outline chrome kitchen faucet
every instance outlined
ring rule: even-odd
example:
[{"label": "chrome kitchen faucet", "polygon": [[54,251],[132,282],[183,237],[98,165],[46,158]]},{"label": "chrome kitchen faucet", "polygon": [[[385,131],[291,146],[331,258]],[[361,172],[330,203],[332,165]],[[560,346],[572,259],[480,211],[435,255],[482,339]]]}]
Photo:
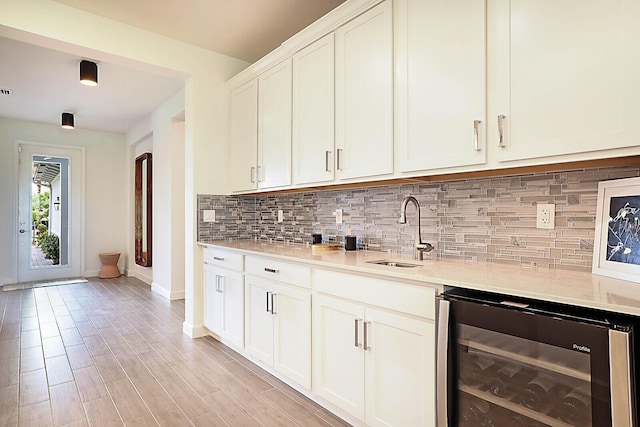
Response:
[{"label": "chrome kitchen faucet", "polygon": [[421,233],[420,217],[421,217],[420,211],[420,207],[419,203],[415,197],[411,196],[408,196],[403,199],[401,206],[401,209],[399,223],[402,224],[406,224],[406,209],[409,202],[412,202],[416,208],[416,212],[417,220],[416,224],[415,245],[415,249],[414,258],[417,260],[424,260],[424,252],[429,252],[435,248],[429,243],[422,242]]}]

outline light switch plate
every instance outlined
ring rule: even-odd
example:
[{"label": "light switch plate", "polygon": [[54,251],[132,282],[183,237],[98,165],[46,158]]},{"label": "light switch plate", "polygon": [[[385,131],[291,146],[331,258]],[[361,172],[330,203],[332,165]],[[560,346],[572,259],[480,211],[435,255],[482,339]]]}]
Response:
[{"label": "light switch plate", "polygon": [[206,222],[215,222],[216,220],[215,210],[203,210],[203,221]]},{"label": "light switch plate", "polygon": [[341,209],[337,209],[335,210],[336,224],[342,224],[343,222],[343,210]]},{"label": "light switch plate", "polygon": [[283,210],[278,210],[277,213],[277,221],[278,223],[282,223],[283,221]]}]

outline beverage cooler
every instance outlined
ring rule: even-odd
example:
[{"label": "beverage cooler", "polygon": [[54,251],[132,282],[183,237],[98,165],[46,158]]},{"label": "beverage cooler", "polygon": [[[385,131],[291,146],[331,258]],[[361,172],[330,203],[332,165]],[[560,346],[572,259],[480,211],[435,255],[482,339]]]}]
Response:
[{"label": "beverage cooler", "polygon": [[621,427],[635,426],[638,419],[635,386],[639,382],[634,355],[639,355],[637,337],[639,324],[636,318],[618,314],[461,289],[452,289],[441,295],[438,302],[437,386],[437,427],[499,427],[540,426]]}]

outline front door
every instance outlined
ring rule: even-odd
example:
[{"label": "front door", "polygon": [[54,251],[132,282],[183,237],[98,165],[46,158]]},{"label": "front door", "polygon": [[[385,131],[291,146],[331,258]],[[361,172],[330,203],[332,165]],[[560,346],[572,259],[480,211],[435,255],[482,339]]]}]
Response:
[{"label": "front door", "polygon": [[83,193],[82,189],[84,152],[79,148],[62,148],[30,143],[20,143],[18,147],[19,166],[18,171],[18,253],[17,279],[18,283],[77,277],[83,276],[84,264],[82,257],[83,228],[82,222]]}]

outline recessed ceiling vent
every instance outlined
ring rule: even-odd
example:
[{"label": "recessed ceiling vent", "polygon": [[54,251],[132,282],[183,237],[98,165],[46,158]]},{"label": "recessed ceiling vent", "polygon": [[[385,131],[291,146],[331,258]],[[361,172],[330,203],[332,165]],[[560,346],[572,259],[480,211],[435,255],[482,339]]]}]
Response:
[{"label": "recessed ceiling vent", "polygon": [[11,96],[13,92],[11,89],[1,88],[0,89],[0,95]]}]

